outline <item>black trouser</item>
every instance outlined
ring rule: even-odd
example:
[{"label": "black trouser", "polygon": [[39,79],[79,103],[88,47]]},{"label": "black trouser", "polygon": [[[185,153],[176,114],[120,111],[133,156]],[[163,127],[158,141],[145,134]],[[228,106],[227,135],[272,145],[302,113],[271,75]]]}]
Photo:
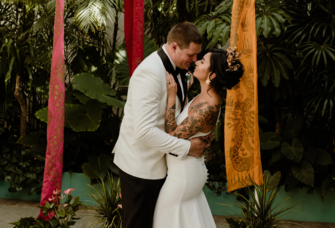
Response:
[{"label": "black trouser", "polygon": [[121,185],[122,200],[123,222],[124,220],[123,228],[152,228],[153,222],[153,216],[156,203],[160,190],[164,183],[166,179],[153,180],[143,179],[132,176],[126,173],[119,169],[119,173]]}]

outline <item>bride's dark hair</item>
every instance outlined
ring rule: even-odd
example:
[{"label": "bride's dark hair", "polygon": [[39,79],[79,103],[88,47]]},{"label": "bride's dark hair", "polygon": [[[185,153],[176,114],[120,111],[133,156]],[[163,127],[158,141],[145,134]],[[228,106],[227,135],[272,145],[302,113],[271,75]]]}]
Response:
[{"label": "bride's dark hair", "polygon": [[240,79],[242,76],[244,72],[243,66],[239,60],[235,60],[235,62],[231,64],[234,65],[238,64],[241,66],[235,71],[227,71],[229,68],[227,60],[227,52],[226,50],[218,49],[211,49],[206,53],[211,53],[209,71],[216,74],[215,78],[211,80],[211,88],[209,89],[213,88],[217,93],[221,93],[221,92],[224,88],[229,89],[230,89],[239,83]]}]

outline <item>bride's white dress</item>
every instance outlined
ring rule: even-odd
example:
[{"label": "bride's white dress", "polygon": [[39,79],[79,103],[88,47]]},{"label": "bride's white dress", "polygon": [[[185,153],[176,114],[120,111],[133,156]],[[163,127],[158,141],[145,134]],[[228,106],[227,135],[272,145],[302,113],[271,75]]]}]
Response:
[{"label": "bride's white dress", "polygon": [[[204,157],[198,158],[188,156],[182,160],[173,156],[166,156],[168,171],[166,180],[159,194],[154,214],[153,224],[153,228],[216,228],[208,203],[202,190],[207,180],[208,173],[204,161],[205,161]],[[176,120],[178,126],[188,115],[188,109],[193,100],[187,104]],[[202,133],[200,132],[189,138],[204,136],[210,133]]]}]

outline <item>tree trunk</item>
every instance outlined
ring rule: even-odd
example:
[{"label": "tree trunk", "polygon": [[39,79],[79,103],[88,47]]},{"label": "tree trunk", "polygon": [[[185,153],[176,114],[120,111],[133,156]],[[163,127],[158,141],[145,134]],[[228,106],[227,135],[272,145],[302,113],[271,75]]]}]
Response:
[{"label": "tree trunk", "polygon": [[21,137],[26,134],[27,128],[27,108],[25,100],[21,90],[21,77],[18,75],[16,75],[16,82],[14,95],[18,101],[20,105],[21,109],[21,113],[20,130],[20,137]]}]

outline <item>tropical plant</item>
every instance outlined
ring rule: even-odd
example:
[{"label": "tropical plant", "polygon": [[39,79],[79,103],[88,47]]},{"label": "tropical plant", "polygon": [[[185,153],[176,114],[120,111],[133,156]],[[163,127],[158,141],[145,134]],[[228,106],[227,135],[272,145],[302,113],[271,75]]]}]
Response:
[{"label": "tropical plant", "polygon": [[332,156],[326,151],[321,148],[315,148],[311,142],[313,135],[311,131],[303,131],[305,125],[303,116],[289,120],[281,135],[281,136],[274,132],[268,132],[260,134],[261,148],[263,152],[263,159],[271,159],[271,162],[265,167],[273,172],[279,170],[281,171],[286,183],[286,190],[290,190],[295,188],[298,186],[309,186],[311,191],[316,185],[319,185],[320,178],[324,175],[329,166],[333,164]]},{"label": "tropical plant", "polygon": [[89,227],[95,227],[95,225],[99,225],[99,227],[104,228],[110,227],[113,228],[122,228],[122,223],[123,225],[121,206],[120,208],[121,202],[121,196],[119,192],[120,190],[120,182],[119,180],[116,182],[112,175],[108,173],[107,178],[106,184],[100,176],[98,180],[98,185],[88,185],[91,190],[86,190],[88,191],[88,195],[93,201],[89,201],[94,205],[87,205],[88,209],[96,212],[92,217],[92,222]]},{"label": "tropical plant", "polygon": [[333,191],[335,188],[335,170],[333,167],[332,170],[324,180],[321,187],[322,200],[324,200],[329,192]]},{"label": "tropical plant", "polygon": [[91,155],[88,160],[88,162],[84,163],[82,166],[83,173],[91,179],[93,180],[95,179],[99,179],[99,178],[103,180],[106,176],[110,169],[114,174],[118,175],[119,173],[117,166],[112,162],[112,156],[104,154],[102,154],[98,157],[95,155]]},{"label": "tropical plant", "polygon": [[105,31],[107,26],[114,26],[115,22],[118,11],[117,4],[118,1],[108,0],[101,1],[91,0],[88,1],[82,0],[77,2],[78,6],[75,13],[75,20],[80,28],[86,33],[90,30],[94,32],[98,32],[100,30]]},{"label": "tropical plant", "polygon": [[9,224],[14,225],[14,228],[28,228],[26,227],[33,228],[52,228],[52,227],[48,221],[44,220],[38,220],[33,217],[28,217],[24,218],[21,218],[19,221],[15,222]]},{"label": "tropical plant", "polygon": [[[65,171],[81,171],[81,166],[88,158],[92,151],[99,151],[110,153],[118,136],[118,132],[124,100],[119,98],[125,94],[115,81],[115,52],[123,42],[122,35],[118,27],[119,16],[123,13],[121,1],[105,0],[107,1],[66,1],[64,21],[65,25],[66,101],[66,117],[64,164]],[[1,65],[0,69],[1,125],[0,129],[23,145],[23,149],[29,147],[35,158],[38,154],[43,161],[45,156],[46,140],[47,104],[51,62],[55,1],[1,1],[0,6],[0,14],[3,21],[0,31],[0,51]],[[16,99],[17,90],[21,94],[20,100]],[[19,87],[16,79],[16,75],[20,76]],[[87,90],[93,84],[86,84],[92,82],[95,86]],[[95,11],[93,14],[86,13]]]},{"label": "tropical plant", "polygon": [[307,114],[312,114],[315,120],[319,120],[324,124],[330,123],[333,116],[332,108],[335,100],[333,93],[334,80],[332,76],[333,72],[333,64],[335,61],[334,37],[335,21],[332,15],[335,8],[334,1],[323,0],[319,2],[309,1],[304,1],[293,4],[290,10],[292,17],[292,25],[288,26],[287,45],[298,53],[298,57],[300,64],[295,68],[297,71],[297,81],[300,83],[306,83],[304,87],[299,88],[298,92],[301,96],[304,108],[307,108]]},{"label": "tropical plant", "polygon": [[258,74],[262,84],[265,88],[271,78],[272,86],[279,87],[282,78],[288,80],[289,80],[289,75],[288,71],[293,69],[292,63],[285,54],[286,50],[284,48],[278,47],[272,44],[269,45],[258,47],[258,55],[257,53],[258,61]]},{"label": "tropical plant", "polygon": [[209,41],[205,48],[211,48],[215,46],[219,43],[222,47],[226,44],[230,33],[230,29],[231,19],[230,13],[232,9],[232,1],[228,1],[226,0],[216,7],[215,10],[207,15],[205,14],[196,19],[194,23],[198,28],[202,36],[206,33],[206,36]]},{"label": "tropical plant", "polygon": [[221,1],[213,0],[192,0],[182,1],[172,0],[154,1],[150,0],[145,2],[145,31],[148,36],[159,46],[160,46],[166,42],[166,38],[171,28],[178,23],[186,21],[194,22],[196,18],[202,15],[206,15],[212,12],[218,5],[223,6],[218,3]]},{"label": "tropical plant", "polygon": [[[287,29],[285,25],[286,21],[290,22],[290,15],[282,9],[284,5],[283,2],[277,1],[262,0],[258,0],[256,10],[256,25],[257,37],[261,34],[266,38],[268,38],[270,34],[278,38]],[[247,22],[247,15],[243,20]]]},{"label": "tropical plant", "polygon": [[[123,44],[116,53],[116,64],[115,68],[116,72],[116,79],[120,86],[124,86],[124,87],[129,85],[130,76],[128,62],[125,45]],[[145,34],[144,39],[144,59],[155,51],[158,50],[158,46],[147,36]]]},{"label": "tropical plant", "polygon": [[238,193],[234,193],[241,198],[243,202],[236,202],[240,206],[236,206],[241,209],[243,217],[242,219],[230,218],[226,219],[228,223],[230,228],[246,228],[250,227],[257,228],[264,228],[279,227],[285,223],[280,220],[280,217],[295,206],[290,206],[282,208],[279,206],[289,198],[287,198],[276,205],[275,206],[274,202],[279,192],[282,190],[283,186],[279,187],[278,186],[280,179],[280,171],[276,172],[273,176],[269,171],[264,171],[264,184],[258,186],[250,177],[249,180],[253,183],[253,187],[245,186],[251,199],[250,200],[243,195]]},{"label": "tropical plant", "polygon": [[49,200],[44,206],[39,206],[42,210],[44,216],[47,217],[49,213],[54,213],[54,216],[50,220],[46,221],[47,220],[34,219],[33,217],[23,218],[16,222],[10,223],[10,224],[14,225],[14,228],[28,228],[26,227],[35,228],[68,228],[76,223],[77,218],[75,218],[76,214],[75,213],[79,208],[79,206],[84,204],[78,199],[81,197],[72,197],[71,192],[76,189],[72,188],[64,191],[67,196],[66,200],[63,204],[59,205],[59,199],[63,200],[65,197],[62,195],[60,195],[61,191],[56,189],[53,192],[53,194]]},{"label": "tropical plant", "polygon": [[[9,133],[8,129],[4,129],[4,133],[0,135],[1,148],[0,149],[0,180],[8,182],[10,186],[9,186],[8,192],[15,192],[20,191],[24,188],[29,189],[28,194],[31,195],[35,193],[40,193],[41,189],[41,182],[43,181],[44,161],[44,157],[39,154],[37,147],[33,148],[24,148],[21,144],[16,144],[17,138]],[[35,135],[30,137],[37,138],[43,134],[43,132],[40,132]]]},{"label": "tropical plant", "polygon": [[[284,4],[278,1],[268,1],[257,1],[256,10],[256,32],[258,39],[258,55],[257,53],[258,74],[263,86],[266,87],[270,78],[274,87],[279,87],[281,79],[282,78],[289,80],[289,72],[293,67],[291,62],[287,56],[291,52],[281,46],[283,45],[277,41],[277,38],[283,35],[287,29],[287,26],[291,18],[284,8]],[[244,23],[247,24],[247,19],[245,19]]]},{"label": "tropical plant", "polygon": [[[1,68],[1,73],[5,76],[4,80],[5,84],[5,92],[13,91],[13,94],[19,103],[21,111],[20,120],[20,136],[26,134],[27,130],[27,118],[28,113],[26,101],[22,89],[22,83],[32,75],[32,67],[34,54],[33,49],[33,40],[30,38],[33,24],[33,20],[29,20],[34,14],[34,5],[26,8],[19,4],[16,5],[6,1],[0,5],[0,15],[3,16],[6,20],[2,29],[0,41],[1,49],[1,61],[2,63]],[[6,111],[8,103],[9,103],[5,96],[4,112]]]}]

